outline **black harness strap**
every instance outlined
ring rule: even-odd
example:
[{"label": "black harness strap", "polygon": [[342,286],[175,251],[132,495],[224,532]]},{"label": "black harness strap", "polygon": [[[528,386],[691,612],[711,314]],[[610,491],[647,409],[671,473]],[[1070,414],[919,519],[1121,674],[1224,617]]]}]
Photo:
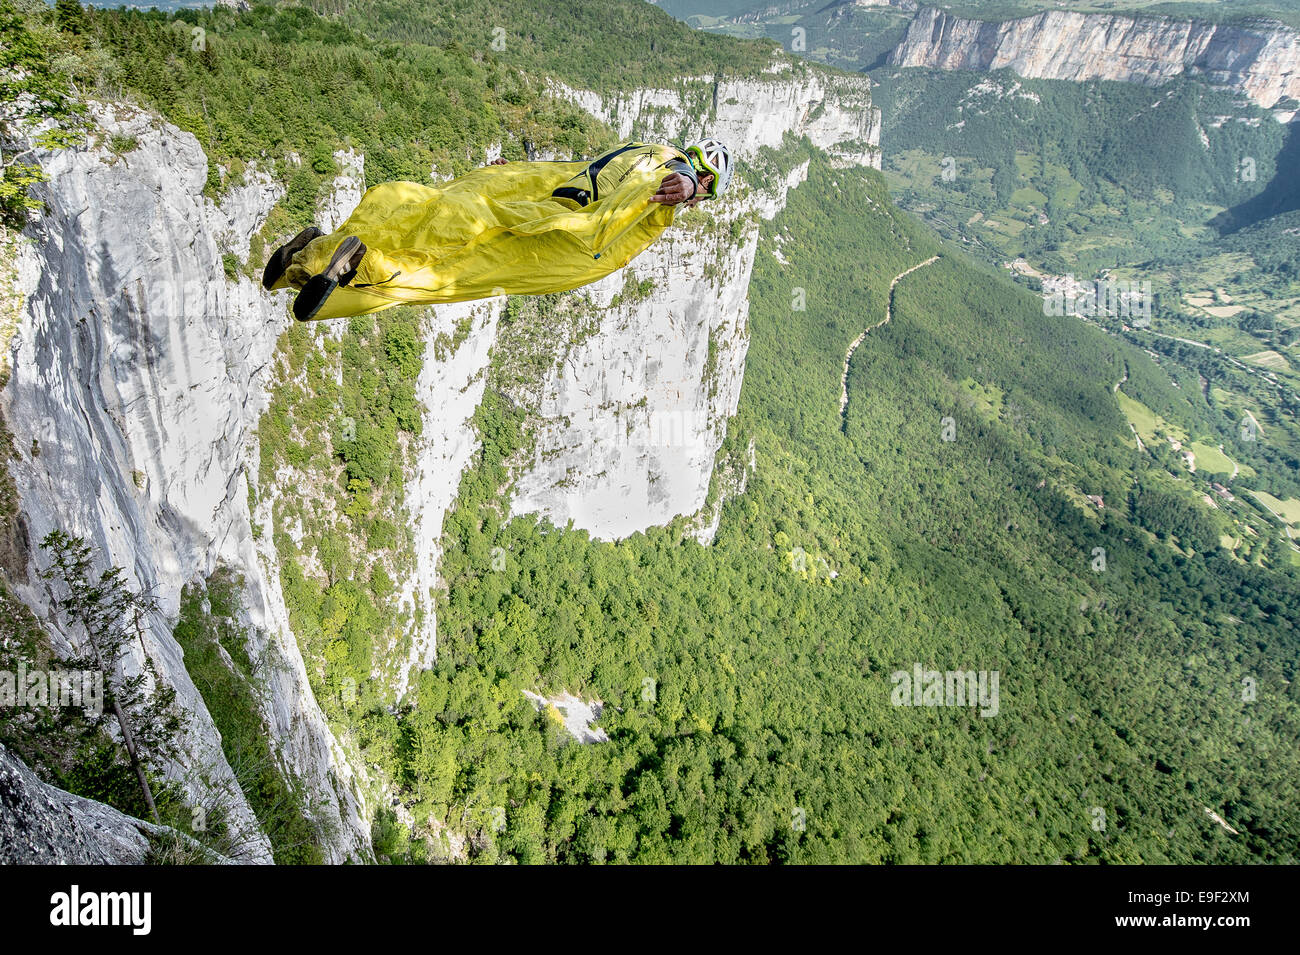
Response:
[{"label": "black harness strap", "polygon": [[597,177],[609,161],[626,152],[643,147],[645,143],[632,143],[608,152],[591,163],[581,175],[585,175],[590,185],[589,196],[588,191],[569,186],[560,187],[553,191],[552,196],[571,199],[577,202],[582,206],[599,199]]},{"label": "black harness strap", "polygon": [[576,202],[581,206],[585,207],[591,200],[590,194],[587,190],[569,186],[565,186],[557,188],[553,191],[552,196],[558,198],[569,199]]},{"label": "black harness strap", "polygon": [[591,183],[593,202],[599,199],[597,177],[607,163],[621,154],[642,147],[645,143],[633,143],[610,152],[599,158],[589,165],[586,171]]}]

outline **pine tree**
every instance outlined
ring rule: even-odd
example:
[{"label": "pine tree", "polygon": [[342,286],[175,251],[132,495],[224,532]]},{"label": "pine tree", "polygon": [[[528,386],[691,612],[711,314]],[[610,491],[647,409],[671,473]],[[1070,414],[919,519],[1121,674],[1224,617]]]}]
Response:
[{"label": "pine tree", "polygon": [[[142,651],[145,620],[158,609],[154,598],[131,590],[118,566],[93,575],[91,549],[83,539],[55,530],[46,536],[41,545],[52,555],[52,562],[40,575],[64,592],[55,596],[54,608],[61,616],[69,634],[82,631],[88,651],[86,662],[104,674],[106,703],[111,707],[144,799],[155,821],[160,821],[147,773],[180,753],[176,738],[186,720],[175,706],[175,689],[161,685],[151,660],[146,655],[144,672],[128,678],[121,672],[127,645],[133,637],[140,640]],[[156,688],[151,695],[147,685],[152,682]]]},{"label": "pine tree", "polygon": [[82,7],[78,0],[56,0],[55,7],[55,19],[60,31],[76,35],[81,33],[85,25],[85,15]]}]

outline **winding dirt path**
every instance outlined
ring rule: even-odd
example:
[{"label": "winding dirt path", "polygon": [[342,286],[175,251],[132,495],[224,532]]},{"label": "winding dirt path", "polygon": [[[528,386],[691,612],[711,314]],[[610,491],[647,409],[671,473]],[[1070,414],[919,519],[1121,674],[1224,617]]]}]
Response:
[{"label": "winding dirt path", "polygon": [[[1135,439],[1138,452],[1146,452],[1141,439],[1133,424],[1128,422],[1130,429]],[[1121,385],[1128,380],[1128,368],[1125,362],[1123,377],[1114,385],[1112,390],[1113,394],[1118,394]]]},{"label": "winding dirt path", "polygon": [[1233,464],[1233,470],[1230,477],[1230,481],[1236,478],[1239,473],[1239,466],[1231,457],[1227,455],[1224,449],[1224,445],[1220,444],[1217,449]]},{"label": "winding dirt path", "polygon": [[887,305],[885,317],[879,322],[868,327],[851,343],[846,352],[843,365],[840,410],[842,418],[845,414],[848,402],[847,381],[850,360],[855,351],[864,340],[869,332],[889,323],[892,317],[892,307],[895,287],[900,280],[909,274],[933,263],[940,258],[936,255],[896,275],[891,282],[887,299]]}]

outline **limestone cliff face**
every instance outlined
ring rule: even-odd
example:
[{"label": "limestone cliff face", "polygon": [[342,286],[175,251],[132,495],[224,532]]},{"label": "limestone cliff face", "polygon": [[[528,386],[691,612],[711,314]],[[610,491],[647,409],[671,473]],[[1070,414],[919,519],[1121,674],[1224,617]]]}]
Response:
[{"label": "limestone cliff face", "polygon": [[[1250,24],[1217,24],[1204,21],[1051,11],[1024,18],[995,22],[959,18],[933,8],[921,9],[889,61],[896,66],[956,70],[995,70],[1007,67],[1023,77],[1080,81],[1102,79],[1157,85],[1184,73],[1243,93],[1263,108],[1300,98],[1300,35],[1274,21],[1257,21]],[[1282,109],[1278,118],[1289,122],[1295,109]]]},{"label": "limestone cliff face", "polygon": [[[412,648],[397,677],[396,694],[400,699],[407,690],[412,671],[433,665],[436,646],[436,620],[429,594],[441,585],[437,566],[442,554],[441,536],[444,520],[456,498],[461,478],[479,444],[471,421],[487,386],[487,369],[496,340],[498,321],[504,301],[503,297],[480,302],[458,303],[432,309],[429,343],[416,389],[417,398],[426,409],[422,439],[416,450],[415,473],[408,477],[408,496],[415,541],[415,574],[401,585],[402,600],[408,608],[421,604],[427,610],[413,635]],[[440,335],[454,342],[453,330],[464,320],[469,319],[469,331],[462,342],[443,351],[437,344]]]},{"label": "limestone cliff face", "polygon": [[[686,516],[696,517],[695,536],[707,544],[716,529],[717,511],[704,515],[717,454],[738,403],[748,342],[748,288],[757,242],[756,217],[772,218],[784,205],[786,194],[806,176],[806,164],[769,191],[743,188],[701,207],[711,221],[691,229],[691,212],[625,269],[583,290],[601,317],[597,329],[577,343],[556,342],[554,370],[525,401],[539,421],[533,460],[515,484],[512,513],[540,513],[561,527],[570,521],[598,538],[615,539]],[[605,98],[587,91],[558,91],[616,128],[621,137],[683,141],[711,134],[732,146],[742,172],[763,146],[778,146],[787,133],[808,138],[841,163],[879,168],[879,111],[872,106],[866,78],[834,77],[785,63],[760,80],[687,81],[677,90],[642,90]]]},{"label": "limestone cliff face", "polygon": [[772,193],[752,192],[720,202],[709,220],[691,229],[689,214],[625,269],[583,290],[590,298],[600,321],[594,331],[577,342],[557,342],[553,369],[530,397],[518,395],[539,420],[532,462],[515,483],[513,513],[540,513],[561,527],[569,521],[599,538],[615,539],[686,516],[699,516],[694,533],[703,544],[712,541],[717,514],[701,514],[709,494],[716,456],[738,404],[748,344],[748,287],[758,241],[754,216],[772,217],[784,204],[785,194],[807,174],[805,163]]},{"label": "limestone cliff face", "polygon": [[0,744],[0,865],[137,865],[169,857],[208,864],[223,864],[232,861],[215,855],[174,830],[127,816],[104,804],[68,793],[41,781],[24,763]]},{"label": "limestone cliff face", "polygon": [[711,135],[737,149],[742,159],[752,157],[762,146],[777,147],[786,134],[807,135],[811,142],[844,164],[880,167],[880,111],[871,105],[869,81],[866,77],[832,75],[810,69],[794,60],[775,61],[763,78],[709,80],[685,79],[675,89],[644,89],[607,96],[555,84],[556,91],[612,126],[621,137],[683,142]]},{"label": "limestone cliff face", "polygon": [[[26,308],[11,342],[12,377],[0,401],[22,457],[11,463],[31,541],[38,542],[53,528],[84,536],[107,562],[124,567],[134,584],[157,595],[161,611],[146,630],[147,651],[191,718],[184,763],[170,770],[197,798],[221,793],[241,830],[257,833],[257,826],[221,750],[218,734],[171,635],[183,587],[225,564],[244,576],[244,603],[254,642],[249,655],[274,658],[265,713],[285,765],[311,792],[327,837],[327,854],[336,862],[368,852],[368,833],[343,760],[311,694],[279,591],[273,556],[251,534],[247,474],[256,472],[254,429],[266,402],[262,376],[286,322],[285,309],[247,278],[227,279],[221,255],[240,252],[283,189],[256,172],[218,208],[202,197],[208,162],[196,138],[135,110],[95,106],[93,118],[107,134],[134,138],[135,148],[120,156],[99,145],[44,155],[48,208],[19,257]],[[32,576],[20,594],[40,613],[48,607],[49,593]],[[269,844],[260,836],[252,840],[252,861],[270,861]]]},{"label": "limestone cliff face", "polygon": [[[750,227],[734,246],[718,249],[742,211],[738,203],[719,219],[718,231],[670,230],[653,248],[622,271],[586,289],[601,316],[598,330],[577,344],[561,343],[561,357],[541,387],[534,413],[541,418],[533,460],[516,484],[512,506],[514,513],[539,512],[561,527],[569,521],[603,539],[619,538],[696,513],[705,504],[716,454],[738,402],[748,341],[748,284],[756,246],[756,231]],[[650,283],[646,297],[625,305],[614,302],[617,295],[641,282]]]}]

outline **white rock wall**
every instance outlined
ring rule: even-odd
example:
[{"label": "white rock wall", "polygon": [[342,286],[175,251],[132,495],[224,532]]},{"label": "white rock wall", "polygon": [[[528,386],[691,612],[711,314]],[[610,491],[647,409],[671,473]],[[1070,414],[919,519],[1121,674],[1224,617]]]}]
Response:
[{"label": "white rock wall", "polygon": [[613,127],[620,137],[682,142],[710,135],[726,143],[741,160],[752,158],[762,146],[779,147],[786,133],[806,136],[839,163],[880,168],[880,113],[870,102],[870,81],[864,76],[833,76],[780,60],[760,78],[729,78],[716,82],[700,78],[683,80],[680,89],[645,89],[607,96],[554,83],[554,91]]},{"label": "white rock wall", "polygon": [[[1201,21],[1052,11],[999,23],[958,18],[933,8],[923,8],[890,58],[893,65],[951,70],[995,70],[1007,67],[1023,77],[1080,81],[1102,79],[1157,85],[1183,73],[1201,77],[1212,83],[1240,91],[1261,107],[1270,108],[1286,98],[1300,99],[1300,36],[1278,23],[1264,22],[1250,25],[1218,24]],[[1286,122],[1293,116],[1289,110],[1278,116]]]},{"label": "white rock wall", "polygon": [[334,152],[334,159],[339,172],[319,211],[317,225],[326,233],[331,233],[345,221],[359,202],[365,190],[364,155],[349,148]]},{"label": "white rock wall", "polygon": [[[251,534],[246,473],[256,470],[255,424],[266,403],[262,377],[287,321],[283,298],[268,298],[254,282],[225,278],[221,255],[233,245],[244,244],[279,193],[256,176],[219,211],[200,195],[208,170],[197,139],[139,112],[95,106],[92,114],[106,132],[136,138],[137,148],[118,158],[100,146],[45,154],[50,210],[34,228],[24,316],[10,344],[13,376],[0,401],[23,457],[11,465],[33,544],[57,527],[85,537],[105,560],[125,568],[135,583],[157,595],[162,610],[147,632],[149,653],[191,717],[184,764],[171,769],[196,795],[207,786],[193,772],[202,766],[216,788],[230,790],[233,779],[216,731],[171,636],[182,588],[225,562],[245,576],[248,621],[260,629],[253,655],[269,646],[284,665],[273,674],[270,713],[280,754],[311,790],[320,822],[333,834],[328,854],[336,861],[367,851],[367,835],[343,765],[332,756],[333,742],[308,688],[295,641],[288,629],[274,564],[264,565]],[[48,595],[34,576],[21,595],[38,609],[48,606]],[[240,828],[256,831],[248,805],[238,796],[232,805]],[[270,846],[259,836],[250,855],[268,862]]]},{"label": "white rock wall", "polygon": [[[753,189],[703,205],[718,221],[709,231],[691,231],[688,215],[624,269],[581,291],[592,298],[600,314],[599,330],[575,345],[557,342],[558,367],[543,384],[535,415],[540,419],[532,463],[517,479],[511,504],[512,514],[536,513],[563,527],[569,522],[601,539],[616,539],[699,512],[707,501],[716,456],[738,404],[748,344],[748,291],[758,233],[746,219],[752,212],[769,219],[785,206],[786,195],[807,177],[807,163],[802,163],[769,193]],[[786,130],[807,135],[824,148],[833,148],[845,135],[862,136],[871,144],[878,142],[878,113],[870,104],[866,82],[849,79],[829,89],[817,75],[793,71],[735,84],[719,84],[718,122],[702,126],[727,140],[742,163],[763,145],[779,146]],[[607,104],[593,94],[566,93],[620,130],[620,135],[668,136],[688,96],[674,91],[637,91]],[[655,283],[647,298],[610,307],[630,279]],[[717,509],[691,525],[698,540],[710,542],[717,528]],[[840,154],[842,159],[878,168],[879,150],[875,148]],[[731,225],[743,222],[740,240],[731,239]],[[809,119],[820,104],[821,117]]]},{"label": "white rock wall", "polygon": [[[602,313],[599,331],[569,350],[543,386],[534,463],[517,481],[512,502],[513,513],[539,512],[561,527],[570,521],[600,538],[619,538],[697,511],[704,503],[713,469],[713,459],[738,400],[748,342],[748,281],[757,242],[753,230],[719,262],[717,237],[670,229],[654,248],[617,273],[586,289]],[[610,300],[623,289],[627,276],[656,283],[647,299],[610,309]],[[716,279],[704,275],[709,262],[722,268]]]},{"label": "white rock wall", "polygon": [[[418,602],[424,609],[423,620],[416,628],[411,650],[397,677],[396,693],[399,700],[408,690],[412,671],[433,666],[436,642],[436,621],[432,593],[439,585],[438,567],[444,518],[456,498],[462,476],[479,444],[471,419],[481,401],[486,384],[486,372],[504,299],[498,298],[479,302],[459,303],[431,309],[431,324],[422,371],[416,386],[417,398],[426,408],[423,431],[416,452],[416,471],[408,480],[408,492],[415,539],[415,575],[403,584],[401,600],[410,608]],[[467,315],[470,319],[470,332],[458,346],[454,345],[454,333],[458,323]],[[439,334],[452,342],[443,349],[438,343]]]}]

